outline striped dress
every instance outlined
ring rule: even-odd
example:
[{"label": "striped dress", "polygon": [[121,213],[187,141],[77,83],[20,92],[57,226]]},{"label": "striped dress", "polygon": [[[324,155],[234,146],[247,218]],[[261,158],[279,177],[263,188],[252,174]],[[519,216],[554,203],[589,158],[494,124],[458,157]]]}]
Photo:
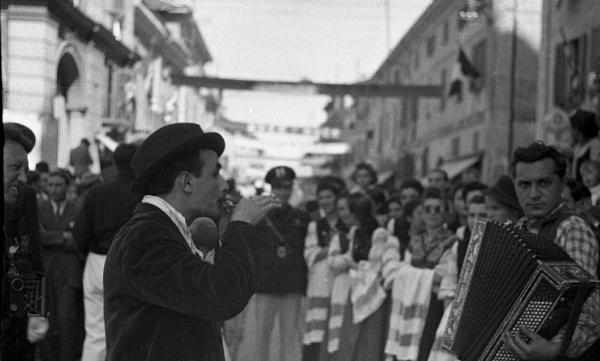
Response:
[{"label": "striped dress", "polygon": [[[332,239],[329,249],[327,261],[335,275],[332,287],[331,296],[331,306],[329,320],[329,336],[327,349],[330,354],[334,353],[338,350],[342,326],[346,305],[349,300],[350,290],[350,284],[349,271],[350,265],[354,263],[352,255],[352,243],[356,230],[355,226],[350,229],[347,239],[349,243],[346,247],[342,247],[339,234],[336,234]],[[346,252],[341,252],[343,248]]]},{"label": "striped dress", "polygon": [[327,219],[323,218],[319,220],[311,222],[308,227],[308,231],[305,242],[304,256],[308,269],[308,276],[307,297],[308,301],[303,340],[303,345],[308,345],[323,342],[326,333],[331,291],[334,275],[327,262],[327,256],[328,248],[331,238],[338,231],[331,227]]}]

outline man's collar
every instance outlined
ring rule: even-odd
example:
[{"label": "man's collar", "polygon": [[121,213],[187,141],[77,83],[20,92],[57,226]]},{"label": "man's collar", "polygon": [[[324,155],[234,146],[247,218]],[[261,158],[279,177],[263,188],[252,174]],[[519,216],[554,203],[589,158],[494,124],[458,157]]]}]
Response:
[{"label": "man's collar", "polygon": [[160,197],[151,195],[145,195],[141,203],[146,203],[151,204],[157,207],[162,210],[170,216],[173,220],[177,224],[183,225],[187,227],[186,221],[184,216],[168,202],[164,199]]},{"label": "man's collar", "polygon": [[558,212],[567,207],[566,203],[562,202],[559,203],[559,204],[543,217],[535,219],[528,218],[527,216],[522,217],[517,223],[517,226],[524,226],[528,228],[534,225],[538,225],[542,223],[545,220],[550,218]]},{"label": "man's collar", "polygon": [[600,183],[594,186],[589,189],[592,194],[596,193],[600,193]]},{"label": "man's collar", "polygon": [[142,198],[142,203],[150,204],[158,208],[168,216],[178,229],[193,253],[199,255],[203,257],[202,252],[197,248],[192,239],[191,234],[187,226],[185,218],[182,214],[163,198],[156,196],[149,195],[145,195],[143,199]]}]

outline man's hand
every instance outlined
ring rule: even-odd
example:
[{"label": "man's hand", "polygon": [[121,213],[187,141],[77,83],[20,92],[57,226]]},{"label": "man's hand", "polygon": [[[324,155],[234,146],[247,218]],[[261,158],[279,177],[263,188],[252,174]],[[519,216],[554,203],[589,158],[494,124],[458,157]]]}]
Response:
[{"label": "man's hand", "polygon": [[281,202],[277,197],[271,196],[258,196],[248,199],[241,199],[238,203],[231,217],[231,221],[241,221],[249,223],[253,225],[257,224],[269,211],[281,207]]},{"label": "man's hand", "polygon": [[564,333],[560,332],[550,340],[548,340],[533,332],[525,327],[521,326],[519,330],[531,340],[527,343],[518,335],[514,337],[507,333],[504,336],[504,341],[507,351],[522,360],[551,360],[557,358],[560,353],[564,337]]},{"label": "man's hand", "polygon": [[45,337],[49,327],[48,319],[44,317],[28,317],[27,334],[27,338],[30,343],[35,343],[41,340]]}]

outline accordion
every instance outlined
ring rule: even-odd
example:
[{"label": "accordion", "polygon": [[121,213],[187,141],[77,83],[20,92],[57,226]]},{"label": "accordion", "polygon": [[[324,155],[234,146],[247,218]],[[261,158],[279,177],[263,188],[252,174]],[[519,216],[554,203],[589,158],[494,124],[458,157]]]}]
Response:
[{"label": "accordion", "polygon": [[[452,305],[442,345],[456,354],[461,361],[487,360],[511,361],[518,359],[504,349],[502,337],[507,331],[514,336],[520,333],[519,327],[524,326],[546,338],[552,338],[574,315],[576,320],[582,304],[592,289],[600,284],[570,258],[563,249],[551,240],[543,240],[535,235],[524,232],[513,226],[490,222],[477,222],[471,237],[459,279],[456,299]],[[567,333],[569,341],[571,336]]]}]

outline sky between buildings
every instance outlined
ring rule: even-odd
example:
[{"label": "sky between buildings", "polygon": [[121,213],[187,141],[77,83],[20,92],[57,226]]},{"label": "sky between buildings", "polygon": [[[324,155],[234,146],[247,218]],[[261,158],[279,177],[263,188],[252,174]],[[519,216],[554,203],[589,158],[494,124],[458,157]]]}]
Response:
[{"label": "sky between buildings", "polygon": [[[386,28],[386,0],[189,0],[194,7],[194,11],[202,33],[214,60],[207,68],[208,75],[233,78],[294,81],[306,79],[316,82],[352,82],[369,78],[384,60],[388,51],[388,38]],[[232,120],[245,122],[309,126],[316,126],[325,120],[324,106],[330,98],[323,96],[312,96],[254,92],[225,91],[223,104],[225,115]],[[393,47],[431,2],[431,0],[389,0],[389,47]]]}]

